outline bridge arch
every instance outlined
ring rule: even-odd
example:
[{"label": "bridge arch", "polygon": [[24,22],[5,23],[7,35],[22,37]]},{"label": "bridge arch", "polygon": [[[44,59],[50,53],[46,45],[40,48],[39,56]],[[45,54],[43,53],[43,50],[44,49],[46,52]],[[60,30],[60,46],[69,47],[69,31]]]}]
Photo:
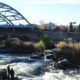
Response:
[{"label": "bridge arch", "polygon": [[15,25],[16,23],[21,24],[23,24],[20,22],[22,22],[26,24],[30,24],[30,22],[19,12],[15,9],[8,5],[1,2],[0,3],[0,23],[4,23],[3,24],[5,23],[11,25]]}]

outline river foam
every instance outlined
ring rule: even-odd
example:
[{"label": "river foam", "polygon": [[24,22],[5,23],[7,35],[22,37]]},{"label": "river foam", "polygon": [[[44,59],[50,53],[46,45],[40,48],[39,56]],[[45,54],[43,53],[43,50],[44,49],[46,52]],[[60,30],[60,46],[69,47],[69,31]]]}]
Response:
[{"label": "river foam", "polygon": [[[29,59],[28,61],[28,57],[24,55],[16,55],[4,54],[0,54],[0,69],[7,68],[8,65],[12,66],[10,67],[13,68],[15,72],[15,76],[17,76],[23,80],[80,80],[80,70],[79,69],[71,70],[72,69],[68,70],[56,70],[52,67],[54,66],[49,66],[48,62],[49,64],[49,62],[42,60],[31,60]],[[49,69],[48,71],[43,69],[45,68],[46,70],[46,64]]]}]

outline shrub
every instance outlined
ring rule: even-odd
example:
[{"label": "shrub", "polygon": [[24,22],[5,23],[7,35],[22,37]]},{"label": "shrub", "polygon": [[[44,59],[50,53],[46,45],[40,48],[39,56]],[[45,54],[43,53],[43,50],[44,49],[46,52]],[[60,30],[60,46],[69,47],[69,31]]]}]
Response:
[{"label": "shrub", "polygon": [[44,42],[42,40],[38,41],[40,42],[34,43],[34,47],[37,48],[45,48]]},{"label": "shrub", "polygon": [[32,53],[36,50],[35,49],[32,42],[26,41],[28,42],[21,41],[20,39],[16,38],[12,38],[10,39],[5,41],[6,48],[10,48],[12,53],[13,52],[17,53],[15,52],[20,53],[26,53],[26,51],[28,55],[28,53]]},{"label": "shrub", "polygon": [[51,42],[52,40],[50,36],[48,35],[44,35],[43,39],[42,40],[46,49],[47,47],[48,49],[51,48]]},{"label": "shrub", "polygon": [[62,41],[60,41],[57,45],[56,43],[56,47],[59,48],[63,48],[67,46],[67,43]]},{"label": "shrub", "polygon": [[57,49],[58,48],[72,48],[78,50],[80,50],[80,42],[67,42],[69,43],[62,41],[56,44]]},{"label": "shrub", "polygon": [[51,36],[45,35],[43,38],[43,39],[33,45],[36,47],[49,48],[54,47],[51,45],[54,45],[50,42],[52,41],[50,37]]},{"label": "shrub", "polygon": [[10,48],[12,47],[16,47],[14,46],[19,45],[23,42],[18,38],[11,38],[5,41],[6,48],[7,47],[11,47]]},{"label": "shrub", "polygon": [[56,44],[56,47],[60,48],[61,50],[62,48],[62,55],[68,59],[72,62],[77,63],[75,64],[80,63],[79,60],[80,62],[80,42],[74,42],[76,43],[72,42],[67,43],[63,41],[64,42],[58,42],[60,43]]}]

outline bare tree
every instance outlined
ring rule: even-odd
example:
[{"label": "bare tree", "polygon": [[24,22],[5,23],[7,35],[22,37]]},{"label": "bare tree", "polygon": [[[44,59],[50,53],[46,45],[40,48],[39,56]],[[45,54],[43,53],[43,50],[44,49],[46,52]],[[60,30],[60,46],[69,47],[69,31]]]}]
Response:
[{"label": "bare tree", "polygon": [[48,28],[48,24],[46,23],[42,20],[40,20],[40,29],[45,30]]}]

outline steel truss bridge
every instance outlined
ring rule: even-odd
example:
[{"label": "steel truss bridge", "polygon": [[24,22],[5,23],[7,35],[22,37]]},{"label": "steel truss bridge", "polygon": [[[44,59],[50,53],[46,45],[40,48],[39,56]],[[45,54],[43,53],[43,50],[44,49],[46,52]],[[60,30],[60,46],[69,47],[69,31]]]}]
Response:
[{"label": "steel truss bridge", "polygon": [[1,2],[0,3],[0,40],[2,36],[3,38],[5,35],[10,38],[12,36],[18,35],[18,37],[21,33],[21,35],[25,35],[25,33],[29,34],[32,33],[33,35],[34,29],[33,31],[34,25],[29,22],[22,14],[12,7],[8,5]]},{"label": "steel truss bridge", "polygon": [[24,31],[25,33],[26,30],[29,31],[34,28],[34,25],[29,22],[22,14],[15,9],[8,5],[1,2],[0,3],[0,32],[6,32],[4,33],[9,32],[23,32]]},{"label": "steel truss bridge", "polygon": [[15,9],[8,5],[1,2],[0,3],[0,24],[14,25],[17,24],[30,24],[30,22],[19,12]]}]

